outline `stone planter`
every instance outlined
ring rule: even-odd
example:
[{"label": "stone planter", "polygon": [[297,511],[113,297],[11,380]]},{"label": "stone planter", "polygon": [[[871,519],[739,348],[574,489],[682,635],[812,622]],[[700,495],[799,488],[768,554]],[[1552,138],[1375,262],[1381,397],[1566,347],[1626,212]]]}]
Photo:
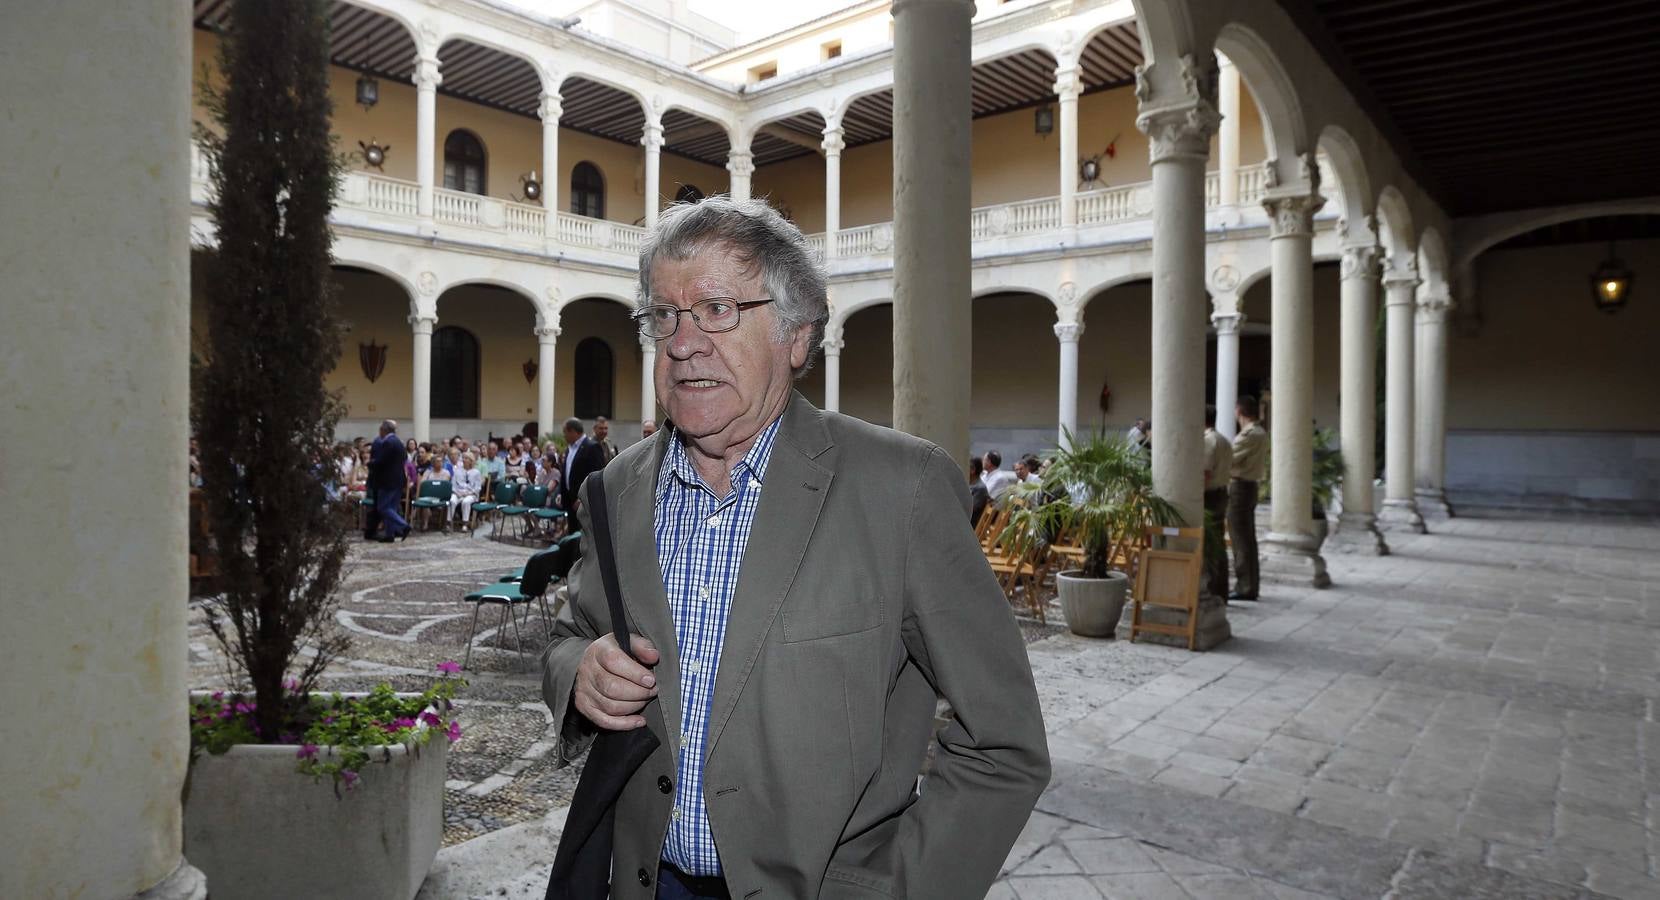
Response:
[{"label": "stone planter", "polygon": [[1069,630],[1079,636],[1114,638],[1127,597],[1128,575],[1111,570],[1106,578],[1081,578],[1078,570],[1057,573],[1057,583],[1060,602]]},{"label": "stone planter", "polygon": [[411,900],[419,889],[441,844],[447,739],[436,735],[415,753],[400,744],[370,750],[371,763],[363,768],[355,788],[336,796],[331,778],[316,779],[298,772],[295,745],[239,745],[222,755],[201,753],[191,764],[183,813],[185,855],[206,876],[214,900],[254,900],[305,897],[349,897],[367,900]]}]

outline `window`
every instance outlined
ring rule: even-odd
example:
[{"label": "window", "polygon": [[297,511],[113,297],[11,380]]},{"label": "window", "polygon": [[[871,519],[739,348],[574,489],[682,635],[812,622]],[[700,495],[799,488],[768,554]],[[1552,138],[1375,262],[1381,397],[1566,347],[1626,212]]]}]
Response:
[{"label": "window", "polygon": [[605,187],[602,175],[598,167],[590,162],[584,161],[578,163],[572,171],[570,190],[571,213],[592,218],[605,218]]},{"label": "window", "polygon": [[676,203],[687,202],[697,202],[702,200],[706,196],[704,192],[694,185],[688,184],[683,184],[678,190],[674,198]]},{"label": "window", "polygon": [[484,194],[486,190],[486,163],[484,147],[481,141],[470,131],[458,129],[449,134],[444,143],[444,188],[476,194]]},{"label": "window", "polygon": [[476,419],[479,415],[479,383],[480,363],[478,342],[470,332],[456,326],[443,326],[433,332],[431,354],[430,414],[433,418],[456,419]]},{"label": "window", "polygon": [[749,72],[749,83],[752,84],[771,79],[776,77],[778,73],[778,65],[775,61],[752,68]]},{"label": "window", "polygon": [[839,39],[822,44],[822,49],[821,59],[827,61],[841,57],[842,53],[842,43]]},{"label": "window", "polygon": [[590,419],[600,416],[613,417],[614,369],[612,351],[602,338],[588,337],[579,342],[575,350],[574,415],[579,418]]}]

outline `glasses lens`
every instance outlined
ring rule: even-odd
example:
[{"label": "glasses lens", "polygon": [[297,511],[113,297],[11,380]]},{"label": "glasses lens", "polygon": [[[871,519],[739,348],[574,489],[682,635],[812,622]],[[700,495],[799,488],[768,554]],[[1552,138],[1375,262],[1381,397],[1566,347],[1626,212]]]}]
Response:
[{"label": "glasses lens", "polygon": [[676,329],[680,311],[673,306],[655,305],[646,307],[636,315],[641,333],[649,337],[664,338],[673,334]]},{"label": "glasses lens", "polygon": [[729,298],[708,298],[693,305],[694,314],[703,330],[707,332],[723,332],[736,327],[739,320],[739,309],[736,301]]}]

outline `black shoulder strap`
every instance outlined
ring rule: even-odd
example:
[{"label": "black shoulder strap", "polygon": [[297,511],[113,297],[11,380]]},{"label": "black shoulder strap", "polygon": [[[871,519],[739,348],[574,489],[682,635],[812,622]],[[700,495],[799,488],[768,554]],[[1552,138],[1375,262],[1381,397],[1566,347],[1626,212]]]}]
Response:
[{"label": "black shoulder strap", "polygon": [[588,486],[588,508],[592,529],[592,535],[604,589],[607,596],[612,632],[619,646],[633,658],[633,653],[620,589],[608,514],[608,506],[602,470],[597,470],[589,475],[585,482]]}]

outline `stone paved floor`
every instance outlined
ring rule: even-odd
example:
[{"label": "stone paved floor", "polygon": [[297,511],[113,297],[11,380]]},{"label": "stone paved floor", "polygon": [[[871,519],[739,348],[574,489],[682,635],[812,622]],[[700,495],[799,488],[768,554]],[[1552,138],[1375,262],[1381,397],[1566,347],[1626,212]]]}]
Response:
[{"label": "stone paved floor", "polygon": [[[1024,622],[1055,761],[1055,778],[990,895],[997,898],[1660,897],[1660,727],[1655,720],[1660,668],[1660,521],[1604,518],[1551,519],[1471,514],[1434,525],[1432,536],[1391,536],[1394,556],[1328,559],[1336,586],[1325,592],[1275,583],[1260,603],[1230,608],[1235,639],[1211,654],[1078,638]],[[331,689],[365,688],[383,679],[413,690],[426,685],[435,662],[462,656],[470,623],[459,594],[522,562],[531,548],[463,536],[418,535],[405,544],[355,546],[338,622],[357,642],[326,676]],[[547,765],[553,739],[532,665],[540,632],[524,631],[527,659],[483,621],[460,713],[467,735],[451,754],[446,845],[555,815],[567,803],[577,772]],[[222,665],[199,608],[192,624],[193,681],[203,687],[225,683]],[[533,888],[553,851],[528,853],[519,878]]]},{"label": "stone paved floor", "polygon": [[[1329,558],[1335,587],[1322,591],[1276,584],[1255,605],[1230,607],[1235,640],[1206,655],[1057,636],[1033,647],[1056,774],[991,896],[1000,898],[1583,897],[1660,898],[1660,726],[1654,719],[1660,668],[1660,521],[1626,519],[1489,517],[1476,513],[1435,524],[1429,536],[1392,535],[1389,558]],[[1097,676],[1102,657],[1143,655],[1166,670],[1142,681]]]}]

